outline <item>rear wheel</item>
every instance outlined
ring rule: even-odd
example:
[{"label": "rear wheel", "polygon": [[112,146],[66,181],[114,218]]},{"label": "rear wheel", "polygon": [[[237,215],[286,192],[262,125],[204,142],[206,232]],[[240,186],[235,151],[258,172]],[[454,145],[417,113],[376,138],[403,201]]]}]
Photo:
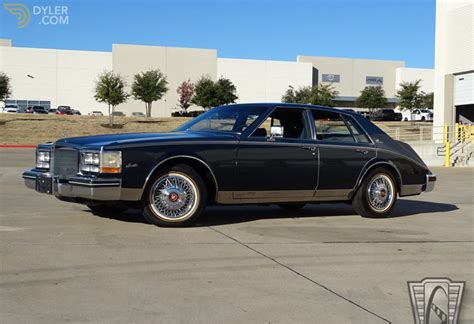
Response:
[{"label": "rear wheel", "polygon": [[171,227],[177,227],[189,225],[195,221],[205,209],[207,198],[207,192],[205,183],[201,176],[192,168],[185,164],[181,164],[172,167],[158,174],[150,183],[144,196],[145,202],[145,206],[143,212],[143,216],[151,223],[158,226]]},{"label": "rear wheel", "polygon": [[374,217],[379,218],[388,217],[392,212],[396,202],[398,193],[396,183],[391,173],[384,168],[378,168],[371,171],[367,174],[352,201],[354,210],[360,215],[364,217]]}]

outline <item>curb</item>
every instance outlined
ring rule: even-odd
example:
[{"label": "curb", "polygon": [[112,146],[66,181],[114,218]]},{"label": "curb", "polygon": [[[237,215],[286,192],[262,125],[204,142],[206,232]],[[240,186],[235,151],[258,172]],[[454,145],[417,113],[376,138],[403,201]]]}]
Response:
[{"label": "curb", "polygon": [[36,148],[36,145],[22,145],[10,144],[12,145],[8,144],[0,144],[0,148]]}]

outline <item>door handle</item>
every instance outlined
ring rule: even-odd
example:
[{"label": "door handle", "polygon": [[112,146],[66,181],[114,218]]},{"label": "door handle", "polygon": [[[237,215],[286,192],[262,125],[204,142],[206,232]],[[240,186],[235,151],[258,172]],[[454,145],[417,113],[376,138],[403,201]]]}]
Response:
[{"label": "door handle", "polygon": [[303,149],[308,150],[312,152],[316,151],[317,148],[313,146],[304,146],[300,148]]},{"label": "door handle", "polygon": [[369,151],[367,150],[360,149],[356,149],[356,152],[359,153],[363,154],[364,155],[368,154]]}]

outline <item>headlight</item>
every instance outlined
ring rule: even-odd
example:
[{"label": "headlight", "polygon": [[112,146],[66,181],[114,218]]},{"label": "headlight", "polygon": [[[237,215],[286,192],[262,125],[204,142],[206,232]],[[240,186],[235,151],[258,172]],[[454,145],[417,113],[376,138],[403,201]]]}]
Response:
[{"label": "headlight", "polygon": [[82,152],[81,167],[81,171],[96,173],[121,173],[121,163],[122,165],[121,152],[119,151],[107,151],[105,152]]},{"label": "headlight", "polygon": [[122,160],[121,153],[120,151],[116,152],[102,152],[101,155],[100,171],[103,173],[120,173],[121,171]]},{"label": "headlight", "polygon": [[36,152],[36,167],[38,168],[45,169],[49,169],[50,167],[50,151],[38,150]]}]

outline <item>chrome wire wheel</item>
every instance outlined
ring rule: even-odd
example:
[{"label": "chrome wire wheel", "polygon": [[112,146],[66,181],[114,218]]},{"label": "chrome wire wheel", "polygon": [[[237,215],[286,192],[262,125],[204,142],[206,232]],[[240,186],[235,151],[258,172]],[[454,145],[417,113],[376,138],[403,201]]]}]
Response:
[{"label": "chrome wire wheel", "polygon": [[197,186],[193,180],[184,174],[176,172],[171,172],[160,177],[153,185],[149,193],[149,197],[150,207],[156,216],[170,222],[176,222],[185,220],[192,216],[198,206],[199,198],[199,193]]},{"label": "chrome wire wheel", "polygon": [[371,209],[378,213],[382,213],[389,209],[392,205],[394,201],[395,193],[394,184],[391,178],[384,174],[377,174],[368,182],[367,193],[367,198],[369,205]]}]

